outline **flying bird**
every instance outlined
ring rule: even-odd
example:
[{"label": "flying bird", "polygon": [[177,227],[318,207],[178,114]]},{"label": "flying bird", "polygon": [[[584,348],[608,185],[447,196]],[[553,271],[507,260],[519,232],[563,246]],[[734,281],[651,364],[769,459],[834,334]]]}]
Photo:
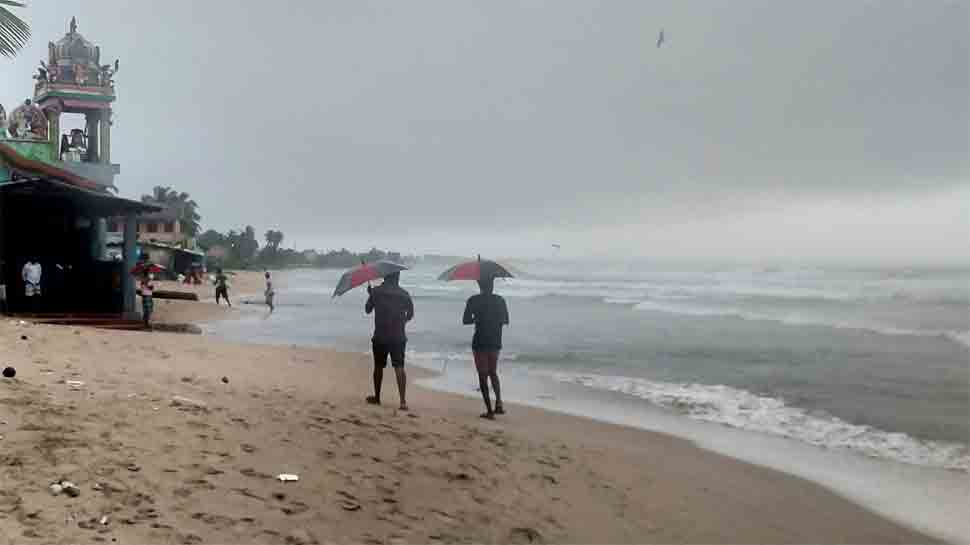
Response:
[{"label": "flying bird", "polygon": [[561,245],[559,244],[552,244],[551,246],[556,249],[558,250],[561,249]]},{"label": "flying bird", "polygon": [[659,35],[656,45],[657,48],[660,48],[664,42],[664,31],[665,30],[661,29]]}]

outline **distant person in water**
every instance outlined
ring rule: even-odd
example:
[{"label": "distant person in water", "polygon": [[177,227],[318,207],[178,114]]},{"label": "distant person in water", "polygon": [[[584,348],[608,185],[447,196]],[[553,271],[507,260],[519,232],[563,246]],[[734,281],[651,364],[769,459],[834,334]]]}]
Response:
[{"label": "distant person in water", "polygon": [[232,307],[228,293],[227,277],[223,272],[222,268],[218,268],[215,280],[215,293],[216,303],[220,304],[220,298],[224,298],[228,306]]},{"label": "distant person in water", "polygon": [[375,289],[368,286],[368,298],[365,305],[365,313],[375,313],[375,329],[372,341],[374,361],[373,381],[374,385],[374,395],[367,397],[367,403],[380,404],[383,373],[389,356],[396,376],[400,400],[400,410],[407,410],[406,395],[405,352],[407,339],[404,325],[414,317],[413,303],[410,294],[399,286],[399,272],[386,276],[383,283]]},{"label": "distant person in water", "polygon": [[275,291],[274,291],[270,272],[266,270],[265,275],[265,280],[266,284],[265,291],[265,301],[270,310],[271,315],[275,309],[274,302]]},{"label": "distant person in water", "polygon": [[[504,407],[501,398],[500,382],[497,373],[497,366],[500,352],[502,348],[502,337],[503,327],[509,324],[509,312],[504,298],[493,293],[494,287],[494,278],[488,277],[479,280],[480,293],[468,299],[463,318],[463,324],[476,326],[472,343],[475,364],[478,374],[480,388],[487,411],[480,416],[492,420],[496,414],[505,414]],[[494,410],[491,402],[488,382],[490,381],[495,394]]]}]

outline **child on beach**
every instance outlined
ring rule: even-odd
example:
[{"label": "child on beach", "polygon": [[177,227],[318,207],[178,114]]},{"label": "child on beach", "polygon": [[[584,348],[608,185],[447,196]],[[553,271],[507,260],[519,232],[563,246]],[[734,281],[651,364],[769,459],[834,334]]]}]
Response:
[{"label": "child on beach", "polygon": [[217,306],[220,302],[220,298],[224,298],[228,306],[232,307],[228,294],[227,276],[223,272],[223,271],[220,267],[217,271],[215,282],[215,295]]},{"label": "child on beach", "polygon": [[273,287],[271,278],[271,274],[268,270],[265,273],[266,288],[265,289],[265,301],[270,310],[271,315],[275,309],[274,304],[274,297],[275,293]]},{"label": "child on beach", "polygon": [[150,273],[145,272],[140,283],[140,288],[142,299],[142,315],[145,329],[151,329],[150,321],[153,310],[153,294],[154,286],[153,282],[154,275]]}]

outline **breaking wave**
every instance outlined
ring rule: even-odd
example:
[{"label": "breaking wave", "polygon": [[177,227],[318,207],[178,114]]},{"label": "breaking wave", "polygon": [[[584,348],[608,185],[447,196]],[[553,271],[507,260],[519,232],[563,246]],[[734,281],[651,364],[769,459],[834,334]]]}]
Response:
[{"label": "breaking wave", "polygon": [[967,445],[957,443],[919,440],[903,433],[884,431],[867,426],[853,424],[832,416],[815,414],[800,408],[789,406],[781,399],[760,395],[723,385],[683,384],[650,381],[636,378],[590,374],[550,373],[557,381],[635,396],[646,400],[656,405],[682,413],[692,419],[721,424],[736,428],[787,437],[821,447],[854,451],[863,455],[917,465],[970,472],[970,450]]},{"label": "breaking wave", "polygon": [[794,326],[813,326],[866,331],[883,335],[899,335],[929,337],[941,337],[970,348],[970,331],[953,331],[919,330],[892,327],[880,325],[810,316],[800,316],[795,314],[777,315],[745,311],[736,308],[724,307],[719,308],[689,305],[673,304],[648,301],[642,301],[633,305],[636,310],[651,311],[702,317],[730,317],[744,320],[759,321],[772,321]]}]

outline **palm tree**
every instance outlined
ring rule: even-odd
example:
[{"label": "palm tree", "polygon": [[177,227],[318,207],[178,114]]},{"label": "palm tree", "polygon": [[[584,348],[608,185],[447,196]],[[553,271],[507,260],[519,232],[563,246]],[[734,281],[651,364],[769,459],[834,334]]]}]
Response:
[{"label": "palm tree", "polygon": [[201,229],[200,222],[201,217],[198,213],[198,204],[185,192],[178,192],[167,186],[155,186],[152,195],[143,195],[142,201],[148,203],[154,203],[167,208],[175,209],[178,215],[181,231],[189,237],[195,237]]},{"label": "palm tree", "polygon": [[13,57],[27,42],[30,36],[30,29],[28,24],[14,14],[4,6],[19,7],[24,7],[24,4],[10,0],[0,0],[0,54],[9,58]]},{"label": "palm tree", "polygon": [[266,242],[268,247],[271,247],[274,253],[278,251],[281,244],[284,238],[284,234],[280,231],[276,230],[267,230],[264,235]]}]

